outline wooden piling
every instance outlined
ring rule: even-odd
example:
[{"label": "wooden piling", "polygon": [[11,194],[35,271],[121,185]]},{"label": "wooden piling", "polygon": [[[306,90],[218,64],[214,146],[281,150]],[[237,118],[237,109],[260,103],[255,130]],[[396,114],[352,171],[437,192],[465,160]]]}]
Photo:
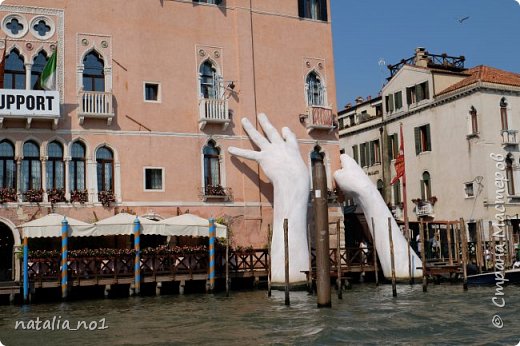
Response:
[{"label": "wooden piling", "polygon": [[452,243],[452,228],[453,230],[452,223],[450,222],[448,222],[447,227],[447,234],[448,250],[449,264],[452,265],[453,265]]},{"label": "wooden piling", "polygon": [[336,224],[337,242],[337,250],[336,248],[337,254],[337,281],[338,295],[338,299],[342,299],[342,279],[341,274],[342,276],[341,265],[341,253],[340,248],[341,250],[340,235],[340,219],[338,219]]},{"label": "wooden piling", "polygon": [[311,239],[310,224],[308,224],[307,227],[308,250],[309,256],[308,260],[309,264],[309,273],[307,277],[308,292],[311,294],[313,293],[312,278],[313,269],[312,264],[312,246]]},{"label": "wooden piling", "polygon": [[284,243],[285,273],[285,305],[289,306],[290,304],[289,287],[289,262],[288,229],[288,220],[284,219],[283,227],[284,229]]},{"label": "wooden piling", "polygon": [[421,251],[422,268],[423,274],[423,292],[427,292],[427,280],[426,267],[426,263],[425,248],[426,250],[425,244],[425,240],[424,225],[422,221],[419,224],[420,235]]},{"label": "wooden piling", "polygon": [[[229,227],[227,227],[226,232],[226,238],[225,263],[225,279],[226,297],[229,297],[230,288],[229,285]],[[269,294],[270,292],[270,279],[269,281]],[[270,270],[269,272],[269,277],[270,275]],[[269,250],[269,254],[270,256],[270,252]]]},{"label": "wooden piling", "polygon": [[268,297],[271,297],[271,251],[272,233],[271,226],[272,225],[268,224],[268,253],[269,257],[268,274]]},{"label": "wooden piling", "polygon": [[489,235],[489,239],[490,243],[489,245],[490,249],[489,250],[491,254],[492,266],[492,268],[495,268],[496,264],[496,246],[495,241],[493,235],[493,226],[492,221],[489,221],[489,230],[488,228]]},{"label": "wooden piling", "polygon": [[463,289],[466,290],[468,289],[467,282],[467,273],[468,253],[467,244],[466,229],[465,224],[463,219],[461,217],[460,222],[460,234],[461,240],[462,254],[463,276]]},{"label": "wooden piling", "polygon": [[389,245],[390,244],[391,265],[392,279],[392,289],[393,297],[397,297],[396,282],[395,266],[394,249],[392,233],[391,220],[390,216],[388,219]]},{"label": "wooden piling", "polygon": [[481,227],[480,220],[477,220],[476,225],[476,239],[477,243],[476,245],[475,254],[477,258],[476,265],[477,263],[478,274],[482,273],[483,261],[482,242],[481,231]]},{"label": "wooden piling", "polygon": [[376,236],[374,219],[372,216],[371,220],[372,228],[373,252],[374,270],[375,274],[375,278],[376,286],[380,285],[379,284],[378,275],[378,264],[377,257],[376,240]]},{"label": "wooden piling", "polygon": [[[414,274],[413,276],[414,271],[412,271],[412,264],[411,249],[410,245],[411,241],[410,230],[408,227],[405,227],[406,234],[407,240],[407,248],[408,262],[409,280],[409,284],[412,285],[414,284]],[[406,220],[406,224],[408,224],[408,220]]]}]

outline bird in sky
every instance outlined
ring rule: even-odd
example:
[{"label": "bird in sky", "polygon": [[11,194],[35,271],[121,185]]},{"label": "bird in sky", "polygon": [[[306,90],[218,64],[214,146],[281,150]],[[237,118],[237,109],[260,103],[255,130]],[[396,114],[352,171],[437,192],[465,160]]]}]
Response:
[{"label": "bird in sky", "polygon": [[[462,23],[466,20],[470,18],[471,17],[467,16],[462,18],[457,19],[459,23]],[[520,0],[515,0],[518,1],[519,1],[520,4]]]}]

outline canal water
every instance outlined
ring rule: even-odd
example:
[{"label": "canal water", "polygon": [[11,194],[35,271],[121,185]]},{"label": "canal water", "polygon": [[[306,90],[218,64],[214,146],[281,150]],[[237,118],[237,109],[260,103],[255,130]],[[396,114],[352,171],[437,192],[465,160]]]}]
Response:
[{"label": "canal water", "polygon": [[[316,309],[316,297],[303,292],[291,292],[291,307],[284,306],[284,293],[276,290],[269,299],[264,291],[231,292],[230,298],[221,293],[213,295],[199,294],[75,301],[62,303],[35,304],[28,306],[0,305],[0,342],[7,346],[22,345],[191,345],[195,344],[236,345],[292,344],[307,345],[381,344],[474,344],[516,345],[520,340],[520,286],[508,286],[504,291],[505,307],[499,308],[492,304],[496,287],[471,288],[465,293],[460,285],[429,286],[428,292],[423,294],[421,285],[412,286],[404,285],[398,286],[398,298],[393,298],[390,284],[377,287],[372,284],[362,284],[344,292],[342,301],[333,296],[331,309]],[[503,328],[493,327],[492,320],[497,313],[503,321]],[[37,317],[42,328],[47,321],[47,328],[54,326],[55,330],[27,330],[37,327]],[[63,330],[67,320],[69,329],[75,328],[83,321],[78,331]],[[84,330],[86,326],[96,330]]]}]

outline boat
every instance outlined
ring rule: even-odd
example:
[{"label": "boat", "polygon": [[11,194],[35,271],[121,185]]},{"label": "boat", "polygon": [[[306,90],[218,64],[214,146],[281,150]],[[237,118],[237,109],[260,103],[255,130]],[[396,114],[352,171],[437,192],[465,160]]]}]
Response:
[{"label": "boat", "polygon": [[489,272],[480,274],[470,275],[467,276],[467,285],[493,285],[498,282],[502,284],[520,284],[520,268],[516,269],[505,270],[505,280],[502,280],[502,277],[499,275],[495,275],[495,272]]}]

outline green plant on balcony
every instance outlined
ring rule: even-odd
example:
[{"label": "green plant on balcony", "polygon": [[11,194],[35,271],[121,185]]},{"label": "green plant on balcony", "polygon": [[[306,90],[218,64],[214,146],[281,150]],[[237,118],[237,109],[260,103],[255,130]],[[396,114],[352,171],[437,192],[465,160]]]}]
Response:
[{"label": "green plant on balcony", "polygon": [[65,193],[66,192],[62,189],[58,189],[54,188],[52,189],[47,191],[48,197],[48,201],[52,204],[54,204],[60,202],[66,202]]},{"label": "green plant on balcony", "polygon": [[71,191],[70,203],[71,202],[78,202],[82,204],[88,202],[88,191],[86,190],[73,190],[75,191]]},{"label": "green plant on balcony", "polygon": [[17,200],[17,194],[15,189],[13,188],[6,187],[4,188],[0,188],[0,203],[12,202],[16,202]]},{"label": "green plant on balcony", "polygon": [[43,189],[28,189],[27,191],[23,192],[24,201],[27,202],[35,203],[39,203],[43,201]]},{"label": "green plant on balcony", "polygon": [[436,196],[432,196],[427,199],[424,200],[420,198],[414,199],[412,199],[412,202],[418,206],[420,207],[425,205],[429,203],[429,205],[430,203],[433,207],[437,201],[438,200]]},{"label": "green plant on balcony", "polygon": [[205,195],[210,196],[225,196],[227,195],[224,187],[223,187],[219,184],[217,185],[206,185],[205,188]]},{"label": "green plant on balcony", "polygon": [[113,192],[111,191],[100,191],[98,194],[98,199],[101,204],[106,207],[109,207],[111,203],[115,202],[115,196]]}]

